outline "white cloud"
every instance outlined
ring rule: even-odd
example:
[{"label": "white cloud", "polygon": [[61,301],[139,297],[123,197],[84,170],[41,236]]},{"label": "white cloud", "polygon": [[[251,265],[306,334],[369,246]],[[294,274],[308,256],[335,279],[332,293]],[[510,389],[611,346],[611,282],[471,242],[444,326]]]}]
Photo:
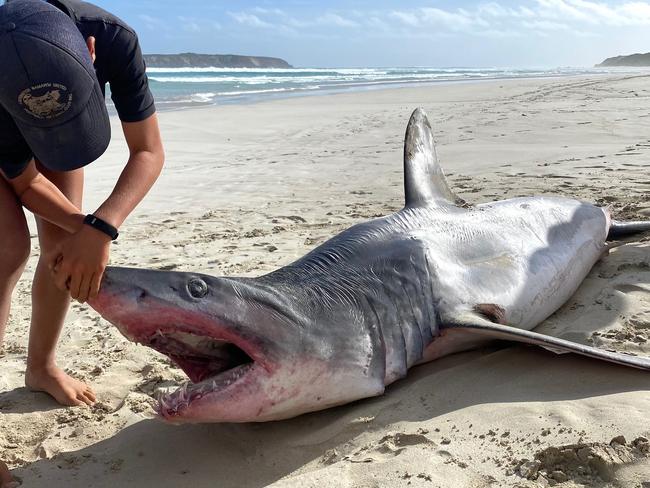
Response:
[{"label": "white cloud", "polygon": [[643,2],[632,2],[624,4],[620,7],[620,11],[622,15],[636,19],[639,22],[646,24],[650,24],[650,4]]},{"label": "white cloud", "polygon": [[474,5],[463,8],[446,8],[427,6],[387,10],[361,11],[357,9],[343,10],[327,10],[299,16],[278,8],[256,7],[238,12],[228,12],[236,23],[249,27],[271,30],[280,35],[323,36],[349,35],[349,29],[356,29],[359,35],[417,36],[431,38],[463,34],[481,37],[514,37],[528,34],[545,35],[550,32],[564,32],[568,35],[580,36],[599,35],[601,25],[614,27],[640,25],[650,25],[650,1],[625,1],[614,4],[599,0],[520,0],[515,4],[502,0],[475,0]]},{"label": "white cloud", "polygon": [[475,26],[488,27],[489,23],[478,15],[474,13],[469,12],[464,9],[459,9],[455,11],[447,11],[442,9],[429,7],[420,9],[423,21],[431,24],[444,26],[451,30],[466,30]]},{"label": "white cloud", "polygon": [[260,7],[256,7],[252,9],[253,12],[264,15],[268,15],[268,14],[281,16],[285,16],[286,14],[283,10],[275,8],[273,9],[269,9]]},{"label": "white cloud", "polygon": [[535,20],[533,21],[526,21],[522,22],[523,26],[529,29],[536,30],[552,31],[571,30],[570,26],[562,23],[544,20]]},{"label": "white cloud", "polygon": [[352,20],[343,17],[337,14],[333,13],[327,13],[317,18],[317,24],[328,25],[332,25],[340,27],[357,27],[360,25],[358,23]]},{"label": "white cloud", "polygon": [[619,26],[632,25],[650,25],[650,2],[626,2],[611,6],[605,3],[586,0],[536,0],[538,5],[537,16],[542,17],[569,20],[579,24],[583,23],[597,25]]},{"label": "white cloud", "polygon": [[509,38],[522,37],[524,33],[514,30],[492,29],[482,29],[471,33],[474,35],[480,37],[493,38],[500,39],[505,38]]},{"label": "white cloud", "polygon": [[535,12],[531,9],[525,6],[520,6],[518,10],[518,16],[531,18],[536,16]]},{"label": "white cloud", "polygon": [[454,32],[462,31],[467,32],[473,30],[488,29],[490,26],[490,22],[482,17],[482,14],[492,17],[500,17],[507,13],[507,10],[494,3],[481,5],[479,9],[472,11],[464,9],[446,10],[433,7],[423,7],[415,10],[393,11],[390,15],[405,25],[413,27],[423,27],[430,29],[433,27],[439,30],[446,30]]},{"label": "white cloud", "polygon": [[383,31],[391,31],[391,26],[388,22],[384,20],[379,16],[374,15],[367,18],[367,23],[370,28]]},{"label": "white cloud", "polygon": [[245,25],[252,27],[273,28],[273,24],[262,20],[256,15],[244,12],[229,12],[229,15],[240,24]]},{"label": "white cloud", "polygon": [[[274,29],[280,34],[296,35],[296,29],[301,30],[305,30],[312,29],[316,27],[355,28],[360,27],[360,23],[346,16],[333,12],[325,12],[315,17],[302,19],[291,16],[284,11],[279,9],[271,9],[256,7],[247,11],[233,12],[228,13],[239,24],[257,28]],[[351,14],[358,13],[353,11]]]},{"label": "white cloud", "polygon": [[391,13],[392,16],[403,23],[414,27],[420,25],[420,20],[418,16],[414,13],[410,12],[399,11],[395,11]]},{"label": "white cloud", "polygon": [[558,18],[569,19],[586,22],[595,23],[592,15],[585,11],[574,7],[564,0],[536,0],[539,5],[538,13],[537,17]]},{"label": "white cloud", "polygon": [[478,6],[478,13],[494,17],[507,17],[511,15],[511,12],[506,8],[495,2],[489,2]]}]

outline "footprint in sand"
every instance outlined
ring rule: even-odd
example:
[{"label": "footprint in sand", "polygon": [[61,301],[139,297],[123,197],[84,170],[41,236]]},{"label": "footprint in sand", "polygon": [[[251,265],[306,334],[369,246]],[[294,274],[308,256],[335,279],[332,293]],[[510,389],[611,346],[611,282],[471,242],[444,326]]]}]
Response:
[{"label": "footprint in sand", "polygon": [[577,444],[558,447],[549,447],[537,453],[532,461],[525,459],[519,462],[514,471],[522,478],[541,482],[543,486],[560,483],[572,482],[572,486],[600,486],[605,482],[614,481],[617,469],[622,466],[636,463],[648,458],[650,454],[650,442],[645,437],[640,437],[628,444],[623,436],[617,436],[609,444],[601,443]]},{"label": "footprint in sand", "polygon": [[631,284],[625,284],[619,285],[614,287],[614,290],[618,291],[625,294],[632,294],[637,293],[641,294],[646,295],[650,294],[650,287],[643,286]]},{"label": "footprint in sand", "polygon": [[630,344],[642,345],[650,342],[650,317],[644,314],[639,314],[625,320],[622,326],[601,332],[594,332],[592,335],[592,342],[597,343],[606,343],[619,345]]},{"label": "footprint in sand", "polygon": [[261,229],[254,229],[251,231],[245,232],[242,236],[242,237],[247,238],[253,238],[265,236],[267,233]]},{"label": "footprint in sand", "polygon": [[650,333],[650,313],[644,313],[635,314],[626,321],[628,325],[638,331],[642,331],[647,337]]},{"label": "footprint in sand", "polygon": [[376,443],[373,443],[363,447],[351,455],[343,458],[343,460],[353,463],[362,463],[385,462],[403,453],[409,446],[434,446],[435,444],[423,434],[416,434],[396,433],[384,437]]}]

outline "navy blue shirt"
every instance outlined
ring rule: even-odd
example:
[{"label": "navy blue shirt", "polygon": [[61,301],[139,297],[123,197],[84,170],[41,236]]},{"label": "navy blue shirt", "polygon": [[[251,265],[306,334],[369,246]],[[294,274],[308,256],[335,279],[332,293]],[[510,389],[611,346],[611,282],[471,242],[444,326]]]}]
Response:
[{"label": "navy blue shirt", "polygon": [[146,119],[155,112],[154,100],[149,88],[145,64],[135,31],[119,18],[90,3],[77,0],[47,0],[51,5],[55,6],[71,17],[85,39],[92,36],[96,39],[96,56],[95,67],[100,86],[105,87],[106,83],[110,84],[111,96],[121,120],[125,122],[138,122]]},{"label": "navy blue shirt", "polygon": [[[125,122],[138,122],[146,119],[156,112],[154,99],[149,87],[145,64],[135,31],[119,18],[92,4],[77,0],[46,0],[47,2],[63,11],[75,22],[84,39],[93,36],[96,40],[96,54],[95,69],[99,83],[105,94],[105,85],[110,83],[111,97],[121,120]],[[32,153],[9,114],[0,106],[0,168],[7,178],[15,178],[22,173],[33,156]]]}]

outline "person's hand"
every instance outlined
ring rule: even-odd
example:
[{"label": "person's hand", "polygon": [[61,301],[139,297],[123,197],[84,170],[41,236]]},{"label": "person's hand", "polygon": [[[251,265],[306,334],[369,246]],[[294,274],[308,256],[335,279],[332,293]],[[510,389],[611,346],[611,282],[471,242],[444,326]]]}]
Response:
[{"label": "person's hand", "polygon": [[48,258],[56,286],[63,291],[68,290],[72,298],[82,303],[96,297],[99,291],[102,277],[108,262],[111,239],[105,234],[89,226],[83,225],[80,231],[62,241]]},{"label": "person's hand", "polygon": [[0,461],[0,488],[14,488],[20,485],[14,480],[11,476],[8,468],[4,462]]}]

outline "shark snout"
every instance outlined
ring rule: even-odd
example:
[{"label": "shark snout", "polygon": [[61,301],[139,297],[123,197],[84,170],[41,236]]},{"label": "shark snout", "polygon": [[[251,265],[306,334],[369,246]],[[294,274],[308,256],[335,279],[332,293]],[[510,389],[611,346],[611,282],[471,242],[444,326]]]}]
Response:
[{"label": "shark snout", "polygon": [[105,271],[103,277],[100,289],[100,294],[110,293],[127,292],[131,289],[135,289],[137,286],[137,280],[133,273],[123,268],[108,267]]}]

